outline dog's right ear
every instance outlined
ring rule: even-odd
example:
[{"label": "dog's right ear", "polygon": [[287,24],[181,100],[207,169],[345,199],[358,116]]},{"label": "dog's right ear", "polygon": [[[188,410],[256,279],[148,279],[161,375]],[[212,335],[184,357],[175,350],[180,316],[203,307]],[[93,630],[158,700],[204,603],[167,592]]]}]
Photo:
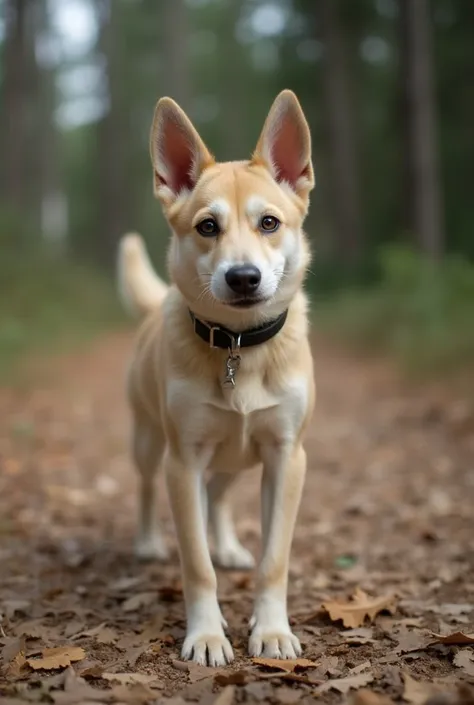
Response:
[{"label": "dog's right ear", "polygon": [[192,190],[203,170],[215,163],[213,158],[191,122],[182,110],[171,98],[165,97],[158,101],[155,110],[150,139],[150,150],[153,169],[154,195],[166,205],[170,206],[180,193]]}]

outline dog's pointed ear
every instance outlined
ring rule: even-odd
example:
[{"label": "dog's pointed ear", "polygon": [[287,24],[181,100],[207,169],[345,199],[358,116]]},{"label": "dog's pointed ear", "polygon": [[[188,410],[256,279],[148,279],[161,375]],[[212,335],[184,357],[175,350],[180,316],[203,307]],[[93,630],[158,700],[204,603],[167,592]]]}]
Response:
[{"label": "dog's pointed ear", "polygon": [[294,93],[289,90],[284,90],[276,98],[269,112],[252,159],[252,163],[265,166],[278,183],[287,183],[300,197],[307,197],[309,192],[314,186],[314,177],[311,159],[311,139],[309,127],[300,104]]},{"label": "dog's pointed ear", "polygon": [[209,166],[215,163],[212,156],[189,119],[181,108],[171,98],[165,97],[160,99],[156,105],[150,138],[150,151],[153,168],[154,194],[166,205],[170,205],[182,191],[193,189],[203,170]]}]

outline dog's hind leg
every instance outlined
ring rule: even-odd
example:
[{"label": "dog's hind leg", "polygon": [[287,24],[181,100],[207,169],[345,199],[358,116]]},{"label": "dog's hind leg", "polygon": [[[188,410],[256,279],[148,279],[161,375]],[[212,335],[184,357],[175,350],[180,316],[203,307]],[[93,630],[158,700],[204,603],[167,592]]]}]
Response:
[{"label": "dog's hind leg", "polygon": [[164,450],[164,442],[161,431],[148,421],[135,416],[133,432],[133,455],[140,477],[139,508],[139,517],[138,532],[136,542],[136,556],[143,560],[150,560],[154,559],[165,560],[168,556],[168,550],[157,521],[156,512],[156,472]]},{"label": "dog's hind leg", "polygon": [[255,564],[253,556],[238,540],[232,515],[229,494],[230,489],[237,478],[235,474],[217,473],[212,476],[207,485],[208,505],[208,516],[215,543],[215,550],[213,556],[214,564],[224,568],[244,570],[253,568]]}]

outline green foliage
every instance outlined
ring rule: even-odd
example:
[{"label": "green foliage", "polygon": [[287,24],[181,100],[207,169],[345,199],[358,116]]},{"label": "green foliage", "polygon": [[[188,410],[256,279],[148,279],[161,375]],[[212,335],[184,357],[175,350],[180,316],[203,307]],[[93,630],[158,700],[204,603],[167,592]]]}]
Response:
[{"label": "green foliage", "polygon": [[24,249],[21,255],[17,249],[3,250],[0,265],[1,294],[0,301],[0,378],[7,379],[26,353],[42,351],[53,352],[58,345],[75,344],[103,330],[105,326],[119,323],[122,319],[122,314],[113,284],[100,271],[54,256],[49,252]]},{"label": "green foliage", "polygon": [[439,264],[427,261],[406,247],[391,247],[382,249],[379,260],[380,277],[377,283],[365,288],[351,288],[332,298],[321,299],[316,306],[316,325],[331,332],[340,338],[372,351],[394,353],[409,371],[429,373],[439,369],[453,369],[459,364],[472,362],[474,358],[474,266],[466,260],[455,256],[449,257]]}]

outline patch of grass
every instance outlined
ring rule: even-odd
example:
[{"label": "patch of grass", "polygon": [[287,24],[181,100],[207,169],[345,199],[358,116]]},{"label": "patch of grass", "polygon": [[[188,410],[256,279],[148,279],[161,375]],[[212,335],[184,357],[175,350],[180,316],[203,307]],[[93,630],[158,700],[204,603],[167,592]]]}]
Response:
[{"label": "patch of grass", "polygon": [[21,362],[30,353],[45,353],[89,339],[111,325],[119,325],[125,322],[113,283],[103,273],[86,266],[49,256],[44,253],[32,253],[26,257],[20,257],[17,252],[9,255],[7,251],[2,257],[0,265],[1,294],[0,301],[0,381],[8,381]]},{"label": "patch of grass", "polygon": [[451,256],[438,263],[428,261],[407,248],[393,247],[382,250],[379,261],[380,277],[371,287],[354,287],[328,297],[317,297],[316,312],[317,326],[341,340],[355,345],[363,350],[393,354],[408,372],[431,374],[440,370],[455,371],[458,367],[470,365],[474,362],[474,265],[465,259]]}]

